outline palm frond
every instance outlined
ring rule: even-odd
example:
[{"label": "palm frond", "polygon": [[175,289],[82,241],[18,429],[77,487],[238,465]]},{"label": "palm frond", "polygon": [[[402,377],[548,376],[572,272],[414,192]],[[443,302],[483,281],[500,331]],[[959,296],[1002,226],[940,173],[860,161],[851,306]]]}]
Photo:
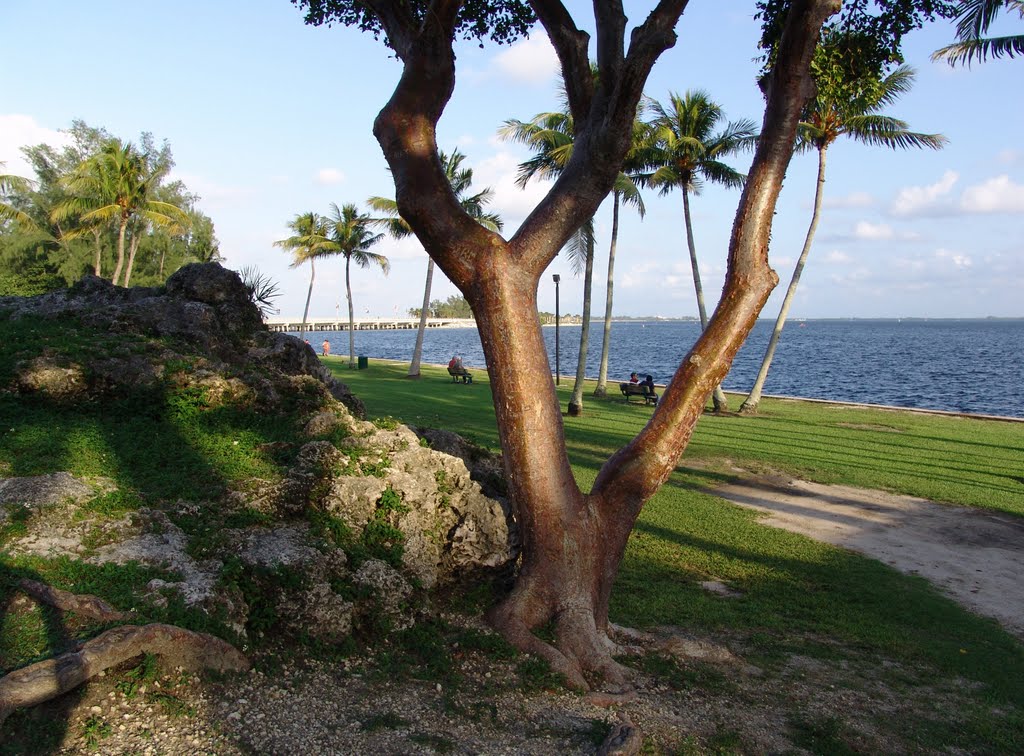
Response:
[{"label": "palm frond", "polygon": [[584,270],[588,256],[592,254],[596,243],[595,226],[593,217],[591,217],[573,234],[563,248],[567,255],[573,274],[578,277]]},{"label": "palm frond", "polygon": [[945,59],[952,67],[962,63],[968,66],[976,59],[980,64],[989,58],[998,59],[1004,57],[1011,59],[1024,54],[1024,35],[1014,35],[992,38],[978,38],[955,43],[940,49],[931,55],[933,61]]},{"label": "palm frond", "polygon": [[941,149],[949,140],[941,134],[926,134],[908,131],[906,123],[896,118],[871,114],[867,114],[847,119],[845,132],[857,140],[870,145],[887,147],[893,149],[922,148]]},{"label": "palm frond", "polygon": [[980,63],[991,57],[997,59],[1002,57],[1013,58],[1019,55],[1024,55],[1024,35],[1010,35],[992,38],[984,37],[998,14],[1003,9],[1014,11],[1024,20],[1024,2],[1020,0],[962,0],[957,11],[956,42],[940,49],[931,55],[932,60],[945,60],[952,66],[963,64],[970,66],[975,59]]}]

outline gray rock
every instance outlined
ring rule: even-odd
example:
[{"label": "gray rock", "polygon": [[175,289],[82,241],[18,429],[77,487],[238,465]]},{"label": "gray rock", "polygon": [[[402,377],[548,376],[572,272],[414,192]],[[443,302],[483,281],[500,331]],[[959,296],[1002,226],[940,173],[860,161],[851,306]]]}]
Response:
[{"label": "gray rock", "polygon": [[96,495],[95,489],[66,471],[37,476],[0,479],[0,523],[5,522],[14,508],[22,507],[37,511],[43,508],[68,502],[78,504],[88,501]]},{"label": "gray rock", "polygon": [[385,562],[374,559],[367,559],[352,577],[353,583],[370,591],[376,602],[374,610],[388,619],[393,630],[405,630],[415,623],[408,601],[413,591],[412,586],[401,574]]}]

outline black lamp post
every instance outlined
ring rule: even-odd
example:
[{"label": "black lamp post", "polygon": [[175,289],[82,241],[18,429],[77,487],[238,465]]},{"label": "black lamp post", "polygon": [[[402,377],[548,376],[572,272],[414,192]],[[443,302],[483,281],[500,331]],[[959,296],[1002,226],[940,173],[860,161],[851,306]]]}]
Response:
[{"label": "black lamp post", "polygon": [[560,312],[559,309],[559,286],[560,278],[559,274],[553,274],[553,279],[556,289],[556,320],[555,324],[556,328],[555,335],[556,377],[556,385],[560,385],[560,364],[559,341]]}]

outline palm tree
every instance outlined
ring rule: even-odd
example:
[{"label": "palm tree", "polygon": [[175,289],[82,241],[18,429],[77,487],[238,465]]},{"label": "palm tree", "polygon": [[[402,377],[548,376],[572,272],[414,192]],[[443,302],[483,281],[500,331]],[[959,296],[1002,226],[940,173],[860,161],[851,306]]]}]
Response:
[{"label": "palm tree", "polygon": [[384,234],[375,234],[369,231],[374,219],[369,216],[360,214],[355,204],[346,204],[341,208],[332,202],[330,215],[327,220],[331,243],[335,246],[329,254],[342,254],[345,258],[345,277],[349,319],[349,368],[356,367],[354,344],[354,314],[350,280],[350,266],[353,261],[362,268],[368,268],[371,264],[379,266],[386,276],[391,266],[387,257],[368,250],[383,238]]},{"label": "palm tree", "polygon": [[[507,120],[498,133],[504,138],[527,145],[534,150],[534,155],[519,166],[517,182],[522,188],[532,177],[553,178],[559,175],[572,157],[574,126],[572,117],[566,111],[537,114],[531,121],[525,123],[516,119]],[[580,342],[575,382],[568,404],[568,415],[577,416],[583,413],[583,386],[589,337],[595,236],[592,217],[570,239],[565,247],[575,274],[584,271],[584,294]]]},{"label": "palm tree", "polygon": [[645,216],[645,206],[641,197],[638,176],[645,166],[647,157],[644,153],[649,146],[650,126],[640,119],[640,109],[634,122],[632,146],[624,161],[623,170],[617,177],[612,192],[613,203],[612,207],[613,215],[609,251],[606,285],[606,302],[602,339],[602,345],[597,384],[594,392],[595,396],[606,396],[609,352],[610,347],[612,312],[613,308],[614,268],[618,236],[620,203],[635,206],[641,218]]},{"label": "palm tree", "polygon": [[741,413],[757,411],[764,384],[811,246],[819,219],[825,180],[826,158],[828,147],[841,136],[847,136],[869,145],[905,149],[910,147],[940,149],[948,140],[940,134],[924,134],[909,131],[905,122],[889,116],[878,115],[877,111],[892,103],[912,87],[915,72],[908,66],[900,66],[882,80],[873,75],[857,76],[848,72],[849,59],[842,60],[842,39],[825,39],[816,53],[814,69],[818,85],[816,98],[808,103],[799,131],[800,147],[804,149],[816,149],[818,153],[818,171],[812,216],[803,247],[786,293],[754,385],[739,409]]},{"label": "palm tree", "polygon": [[[503,230],[503,222],[497,214],[484,212],[484,206],[490,202],[494,192],[489,187],[474,195],[464,196],[472,184],[473,172],[471,168],[460,168],[466,156],[457,149],[449,157],[442,151],[439,156],[446,175],[460,204],[467,213],[485,227],[495,232]],[[412,234],[411,227],[400,217],[395,199],[373,196],[366,203],[383,217],[373,219],[372,223],[378,227],[383,227],[394,239],[402,239]],[[407,377],[419,379],[423,344],[435,262],[428,255],[428,260],[423,301],[415,346]]]},{"label": "palm tree", "polygon": [[[118,231],[117,262],[112,280],[117,286],[124,271],[123,285],[129,285],[135,256],[141,237],[152,224],[167,227],[187,228],[187,214],[175,205],[155,198],[155,192],[170,166],[153,163],[149,152],[141,153],[129,142],[111,139],[96,154],[82,163],[66,182],[66,188],[72,196],[54,209],[52,219],[56,222],[76,216],[81,226],[63,234],[69,239],[91,232],[96,238],[100,229],[109,223],[115,223]],[[129,246],[129,255],[125,266],[125,244],[127,238]],[[95,269],[99,269],[99,244]]]},{"label": "palm tree", "polygon": [[328,236],[328,228],[326,220],[314,212],[307,212],[296,216],[287,226],[295,233],[290,237],[274,242],[274,246],[293,252],[293,261],[289,267],[296,268],[308,260],[311,268],[311,274],[300,333],[300,338],[304,337],[315,276],[315,258],[338,252],[337,247]]},{"label": "palm tree", "polygon": [[[29,228],[35,229],[36,225],[30,216],[5,200],[10,195],[16,193],[22,194],[30,191],[32,182],[20,176],[0,173],[0,223],[11,220]],[[0,169],[5,167],[6,163],[0,161]]]},{"label": "palm tree", "polygon": [[[710,100],[706,91],[687,91],[683,97],[670,92],[670,108],[666,108],[653,100],[649,106],[654,116],[651,126],[654,131],[655,145],[651,151],[651,160],[654,171],[644,178],[647,184],[660,188],[662,196],[677,188],[681,190],[687,242],[702,332],[707,326],[707,316],[694,241],[690,209],[690,194],[699,195],[706,181],[732,188],[741,187],[746,177],[721,160],[725,157],[753,145],[756,139],[756,124],[748,119],[727,123],[721,131],[715,131],[724,117],[723,108]],[[716,386],[713,396],[716,411],[727,410],[727,400],[720,386]]]},{"label": "palm tree", "polygon": [[989,57],[998,58],[1005,56],[1011,58],[1024,54],[1024,35],[1019,34],[992,38],[983,38],[1001,9],[1016,11],[1024,20],[1024,0],[961,0],[954,17],[957,21],[957,42],[942,48],[931,55],[932,60],[946,60],[952,67],[965,62],[969,67],[975,57],[981,63]]},{"label": "palm tree", "polygon": [[[92,232],[109,223],[115,223],[118,231],[117,261],[112,281],[117,286],[123,270],[125,274],[124,286],[128,285],[139,236],[152,224],[163,226],[179,225],[187,228],[188,218],[184,211],[172,204],[155,199],[154,193],[169,166],[152,166],[149,153],[140,153],[131,142],[123,142],[116,138],[108,141],[97,154],[83,162],[66,182],[66,188],[72,196],[54,209],[51,217],[55,223],[75,216],[81,224],[80,228],[65,233],[70,238]],[[131,242],[131,256],[125,268],[125,244],[129,227],[134,229]]]}]

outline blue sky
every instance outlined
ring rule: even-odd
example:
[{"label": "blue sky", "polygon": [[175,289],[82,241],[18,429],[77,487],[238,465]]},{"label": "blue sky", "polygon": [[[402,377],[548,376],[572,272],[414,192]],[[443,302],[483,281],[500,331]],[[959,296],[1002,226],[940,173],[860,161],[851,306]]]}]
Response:
[{"label": "blue sky", "polygon": [[[100,0],[91,3],[6,0],[0,13],[4,91],[0,103],[0,158],[9,173],[25,173],[18,147],[41,142],[60,144],[62,130],[77,118],[133,141],[144,130],[170,142],[177,163],[174,174],[202,197],[200,208],[212,217],[228,267],[256,266],[281,284],[281,314],[301,314],[310,269],[289,270],[289,257],[272,243],[289,235],[286,224],[295,214],[394,193],[381,152],[371,133],[372,122],[400,73],[399,64],[371,37],[346,28],[309,28],[288,0],[181,0],[171,3]],[[1024,60],[996,61],[962,70],[929,61],[930,52],[953,38],[949,23],[938,23],[909,36],[903,52],[918,74],[915,88],[887,112],[907,120],[913,130],[944,133],[951,141],[943,151],[893,152],[842,140],[830,150],[823,217],[790,317],[955,317],[1024,316],[1024,100],[1019,89]],[[515,168],[527,153],[495,137],[501,122],[556,108],[556,61],[541,30],[512,47],[459,45],[456,92],[438,128],[441,149],[462,149],[475,171],[475,186],[496,189],[494,208],[514,230],[545,189],[539,182],[522,191],[514,186]],[[678,28],[680,42],[659,61],[645,91],[663,103],[671,90],[706,89],[731,118],[762,118],[762,101],[755,84],[758,27],[750,4],[693,0]],[[681,196],[647,194],[647,218],[624,211],[616,265],[615,312],[620,315],[695,316],[696,307],[683,230]],[[391,275],[360,269],[353,275],[356,316],[392,317],[420,304],[427,258],[415,241],[384,241],[376,249],[392,259]],[[774,318],[809,223],[817,160],[811,155],[794,158],[779,202],[770,256],[782,282],[763,313]],[[710,187],[691,203],[705,293],[712,305],[721,290],[727,243],[739,193]],[[345,310],[343,268],[340,259],[319,265],[311,312],[324,317]],[[594,312],[603,313],[610,205],[599,211]],[[562,274],[562,310],[579,312],[583,286],[560,257],[548,272]],[[541,309],[554,310],[554,291],[548,274],[541,283]],[[439,274],[431,297],[444,299],[456,289]],[[581,25],[588,25],[589,4],[572,1]],[[627,3],[639,20],[650,2]],[[749,155],[732,161],[745,171]]]}]

